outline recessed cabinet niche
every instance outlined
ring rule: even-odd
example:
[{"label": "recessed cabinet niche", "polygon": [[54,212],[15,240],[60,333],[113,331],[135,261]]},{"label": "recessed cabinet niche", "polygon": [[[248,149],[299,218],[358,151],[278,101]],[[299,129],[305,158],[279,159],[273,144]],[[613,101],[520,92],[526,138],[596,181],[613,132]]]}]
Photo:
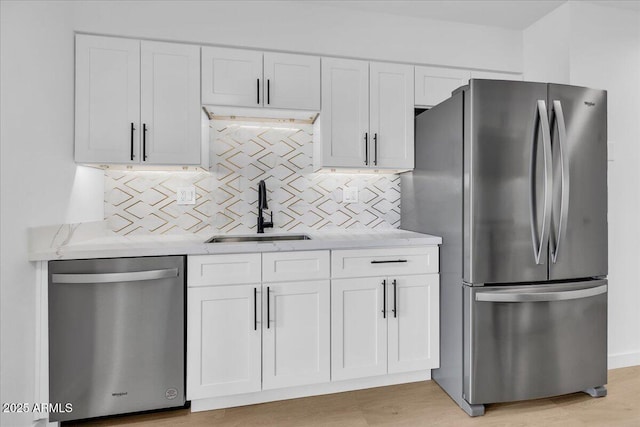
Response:
[{"label": "recessed cabinet niche", "polygon": [[200,46],[87,35],[76,35],[75,145],[75,161],[79,163],[100,164],[199,165],[201,160]]}]

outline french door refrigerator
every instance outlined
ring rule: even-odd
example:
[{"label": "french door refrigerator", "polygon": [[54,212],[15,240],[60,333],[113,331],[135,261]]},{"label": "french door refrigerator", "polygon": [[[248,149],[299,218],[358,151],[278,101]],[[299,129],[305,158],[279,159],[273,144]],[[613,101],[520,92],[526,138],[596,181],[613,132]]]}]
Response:
[{"label": "french door refrigerator", "polygon": [[582,391],[597,397],[606,395],[607,369],[607,163],[606,142],[607,95],[605,91],[555,84],[471,79],[468,85],[456,90],[449,99],[416,117],[416,169],[401,176],[401,225],[403,229],[441,235],[441,347],[441,367],[433,372],[433,378],[470,416],[483,415],[485,404],[537,398]]}]

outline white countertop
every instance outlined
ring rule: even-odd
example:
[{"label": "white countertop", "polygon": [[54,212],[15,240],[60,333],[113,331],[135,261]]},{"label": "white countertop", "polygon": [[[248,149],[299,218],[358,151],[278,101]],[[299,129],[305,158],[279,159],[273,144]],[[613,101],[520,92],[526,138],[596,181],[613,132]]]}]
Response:
[{"label": "white countertop", "polygon": [[[327,232],[313,231],[301,233],[310,236],[311,240],[276,241],[268,242],[214,243],[203,243],[210,237],[195,235],[122,236],[108,230],[104,221],[90,223],[70,224],[32,228],[29,233],[29,261],[45,261],[50,260],[172,255],[224,254],[230,253],[265,252],[304,250],[395,247],[442,244],[442,238],[435,236],[402,230],[334,231]],[[264,234],[283,235],[295,233],[275,233]]]}]

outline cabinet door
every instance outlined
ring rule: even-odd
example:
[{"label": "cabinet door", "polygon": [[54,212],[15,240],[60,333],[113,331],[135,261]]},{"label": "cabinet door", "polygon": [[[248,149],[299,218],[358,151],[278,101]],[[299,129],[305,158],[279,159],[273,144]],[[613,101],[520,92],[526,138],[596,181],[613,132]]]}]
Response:
[{"label": "cabinet door", "polygon": [[276,108],[316,110],[320,110],[320,58],[312,56],[276,53],[264,53],[264,68],[265,94],[264,105],[269,107]]},{"label": "cabinet door", "polygon": [[500,80],[515,81],[523,81],[523,75],[519,73],[506,73],[486,71],[471,71],[471,78],[480,79]]},{"label": "cabinet door", "polygon": [[322,167],[347,167],[362,168],[368,165],[370,156],[368,151],[369,103],[369,62],[329,58],[322,58],[322,100],[321,127],[322,149]]},{"label": "cabinet door", "polygon": [[388,294],[387,298],[389,311],[388,322],[388,373],[394,373],[437,368],[439,364],[439,276],[435,274],[393,277],[389,279]]},{"label": "cabinet door", "polygon": [[263,389],[270,389],[326,382],[330,381],[330,282],[326,280],[315,281],[263,284],[265,314],[263,332]]},{"label": "cabinet door", "polygon": [[202,47],[202,104],[254,107],[263,105],[263,84],[262,80],[263,60],[263,52],[213,47]]},{"label": "cabinet door", "polygon": [[187,380],[187,399],[196,399],[260,391],[261,387],[261,297],[260,284],[255,285],[215,286],[188,289]]},{"label": "cabinet door", "polygon": [[417,66],[415,68],[415,105],[423,107],[432,107],[449,98],[452,92],[459,87],[467,84],[471,73],[467,70],[450,69],[444,68]]},{"label": "cabinet door", "polygon": [[201,143],[200,122],[201,118],[200,89],[200,47],[181,44],[141,41],[141,113],[143,148],[141,163],[160,164],[177,164],[181,165],[200,164]]},{"label": "cabinet door", "polygon": [[360,278],[332,280],[331,285],[332,298],[331,315],[331,352],[332,380],[341,380],[387,374],[387,313],[383,313],[384,307],[383,277],[378,278]]},{"label": "cabinet door", "polygon": [[75,138],[75,161],[82,163],[139,163],[140,107],[140,41],[127,39],[82,35],[76,35]]},{"label": "cabinet door", "polygon": [[370,167],[409,169],[414,168],[414,83],[413,66],[383,63],[370,63],[370,131],[372,136],[371,145],[371,158]]}]

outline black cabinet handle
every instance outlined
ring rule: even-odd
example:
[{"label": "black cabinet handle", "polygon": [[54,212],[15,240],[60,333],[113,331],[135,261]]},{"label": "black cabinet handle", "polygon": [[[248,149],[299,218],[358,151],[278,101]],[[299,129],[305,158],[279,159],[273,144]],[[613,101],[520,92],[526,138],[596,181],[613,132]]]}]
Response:
[{"label": "black cabinet handle", "polygon": [[377,166],[378,143],[377,145],[377,133],[374,133],[374,159],[373,164]]},{"label": "black cabinet handle", "polygon": [[147,128],[146,124],[143,124],[143,148],[143,161],[146,161],[147,157],[146,150],[146,138]]},{"label": "black cabinet handle", "polygon": [[257,103],[259,106],[260,102],[260,98],[259,94],[260,86],[260,80],[258,77],[257,82]]},{"label": "black cabinet handle", "polygon": [[254,330],[257,330],[257,288],[254,288]]},{"label": "black cabinet handle", "polygon": [[405,259],[399,259],[397,260],[375,260],[371,261],[371,264],[376,264],[395,263],[404,263],[409,262]]},{"label": "black cabinet handle", "polygon": [[267,104],[270,104],[270,79],[267,79]]},{"label": "black cabinet handle", "polygon": [[398,317],[397,316],[397,286],[396,279],[394,279],[392,283],[393,285],[394,300],[393,305],[393,310],[394,318]]},{"label": "black cabinet handle", "polygon": [[382,281],[383,291],[383,307],[382,311],[383,315],[383,318],[386,318],[386,279]]},{"label": "black cabinet handle", "polygon": [[270,326],[270,289],[271,288],[267,287],[267,327],[269,330]]},{"label": "black cabinet handle", "polygon": [[131,137],[130,146],[130,160],[133,161],[135,156],[134,155],[134,133],[135,129],[133,121],[132,123],[131,121],[130,139]]},{"label": "black cabinet handle", "polygon": [[368,165],[368,156],[369,158],[368,149],[368,134],[366,131],[364,135],[365,149],[365,159],[364,161],[365,165]]}]

